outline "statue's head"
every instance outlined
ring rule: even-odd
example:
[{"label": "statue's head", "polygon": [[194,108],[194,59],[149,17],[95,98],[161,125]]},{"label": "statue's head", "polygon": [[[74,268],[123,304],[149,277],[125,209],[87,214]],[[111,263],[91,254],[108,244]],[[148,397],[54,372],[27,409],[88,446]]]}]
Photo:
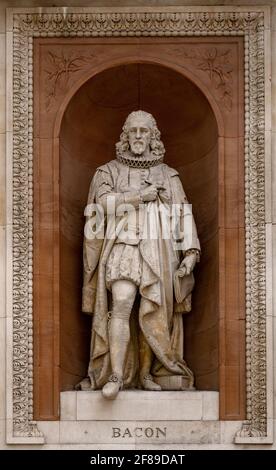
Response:
[{"label": "statue's head", "polygon": [[160,132],[157,127],[156,121],[150,113],[139,110],[140,111],[135,111],[128,115],[128,116],[123,127],[123,131],[120,137],[120,141],[116,144],[117,152],[121,155],[129,150],[134,156],[143,158],[149,156],[151,153],[157,156],[163,156],[165,152],[164,146],[160,139]]}]

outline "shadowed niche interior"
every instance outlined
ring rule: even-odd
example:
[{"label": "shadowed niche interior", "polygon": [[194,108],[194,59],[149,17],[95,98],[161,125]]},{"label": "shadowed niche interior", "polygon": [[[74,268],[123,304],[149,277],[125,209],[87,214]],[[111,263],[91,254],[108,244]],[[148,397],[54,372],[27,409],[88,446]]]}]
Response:
[{"label": "shadowed niche interior", "polygon": [[150,64],[129,64],[108,69],[87,81],[75,94],[68,105],[63,117],[60,135],[60,278],[61,390],[70,390],[86,375],[89,357],[91,326],[91,318],[81,312],[82,264],[82,248],[84,221],[83,215],[91,179],[97,167],[115,158],[115,144],[118,140],[126,116],[133,110],[141,109],[150,112],[156,119],[166,151],[165,163],[178,170],[188,199],[192,204],[202,250],[201,262],[195,269],[196,285],[194,292],[192,312],[185,315],[185,358],[190,368],[194,371],[196,388],[202,390],[218,390],[218,284],[219,280],[218,259],[218,131],[215,116],[207,100],[199,88],[181,74],[163,66]]}]

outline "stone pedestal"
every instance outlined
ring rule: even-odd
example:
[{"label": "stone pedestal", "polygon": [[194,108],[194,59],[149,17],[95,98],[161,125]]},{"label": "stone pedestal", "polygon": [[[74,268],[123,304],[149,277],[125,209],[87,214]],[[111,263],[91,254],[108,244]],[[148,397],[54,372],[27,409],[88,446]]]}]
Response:
[{"label": "stone pedestal", "polygon": [[61,421],[74,420],[78,421],[89,420],[147,420],[151,421],[162,420],[180,421],[195,420],[218,420],[219,416],[218,412],[219,408],[218,400],[219,396],[219,392],[201,391],[163,391],[159,392],[141,391],[121,391],[115,400],[107,400],[103,398],[101,391],[91,391],[61,392]]},{"label": "stone pedestal", "polygon": [[219,438],[219,392],[186,391],[182,392],[166,391],[158,392],[136,391],[122,391],[115,400],[110,401],[103,399],[101,391],[77,392],[61,392],[61,403],[60,442],[65,443],[86,443],[97,444],[101,443],[126,444],[150,444],[191,443],[195,442],[216,443]]}]

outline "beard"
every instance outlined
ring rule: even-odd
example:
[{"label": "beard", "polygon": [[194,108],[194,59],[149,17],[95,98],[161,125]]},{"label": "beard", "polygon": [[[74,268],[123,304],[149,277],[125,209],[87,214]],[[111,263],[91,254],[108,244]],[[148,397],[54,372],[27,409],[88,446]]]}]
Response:
[{"label": "beard", "polygon": [[145,152],[146,148],[146,143],[142,141],[136,141],[132,143],[130,147],[131,148],[131,152],[135,154],[136,155],[141,155]]}]

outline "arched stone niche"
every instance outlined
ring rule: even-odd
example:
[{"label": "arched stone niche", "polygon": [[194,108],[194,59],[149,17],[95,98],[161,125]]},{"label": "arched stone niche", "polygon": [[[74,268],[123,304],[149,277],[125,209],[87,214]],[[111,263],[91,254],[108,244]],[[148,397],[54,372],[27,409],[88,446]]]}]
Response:
[{"label": "arched stone niche", "polygon": [[185,357],[195,373],[197,390],[218,390],[218,289],[219,273],[218,250],[218,130],[214,114],[209,103],[199,88],[184,76],[167,67],[151,64],[129,64],[107,69],[89,80],[78,90],[69,103],[63,116],[60,135],[60,254],[61,390],[70,390],[86,373],[89,347],[90,325],[81,315],[83,214],[90,182],[96,168],[115,157],[115,144],[118,140],[126,116],[133,110],[142,109],[152,113],[156,118],[166,150],[166,163],[179,171],[188,199],[192,203],[202,248],[201,263],[197,270],[192,314],[185,316]]},{"label": "arched stone niche", "polygon": [[156,117],[166,149],[166,162],[178,170],[194,212],[202,246],[202,258],[197,270],[192,313],[185,317],[185,356],[196,377],[196,385],[199,390],[220,390],[220,415],[222,419],[243,419],[245,411],[244,338],[244,268],[243,131],[243,70],[241,38],[198,38],[129,39],[84,39],[76,41],[63,39],[35,39],[35,74],[34,78],[35,104],[34,142],[35,146],[34,223],[34,409],[36,419],[58,419],[59,391],[71,389],[85,375],[89,356],[90,321],[81,311],[83,213],[90,181],[96,168],[114,157],[114,146],[118,138],[126,115],[134,109],[141,108],[152,113]]}]

